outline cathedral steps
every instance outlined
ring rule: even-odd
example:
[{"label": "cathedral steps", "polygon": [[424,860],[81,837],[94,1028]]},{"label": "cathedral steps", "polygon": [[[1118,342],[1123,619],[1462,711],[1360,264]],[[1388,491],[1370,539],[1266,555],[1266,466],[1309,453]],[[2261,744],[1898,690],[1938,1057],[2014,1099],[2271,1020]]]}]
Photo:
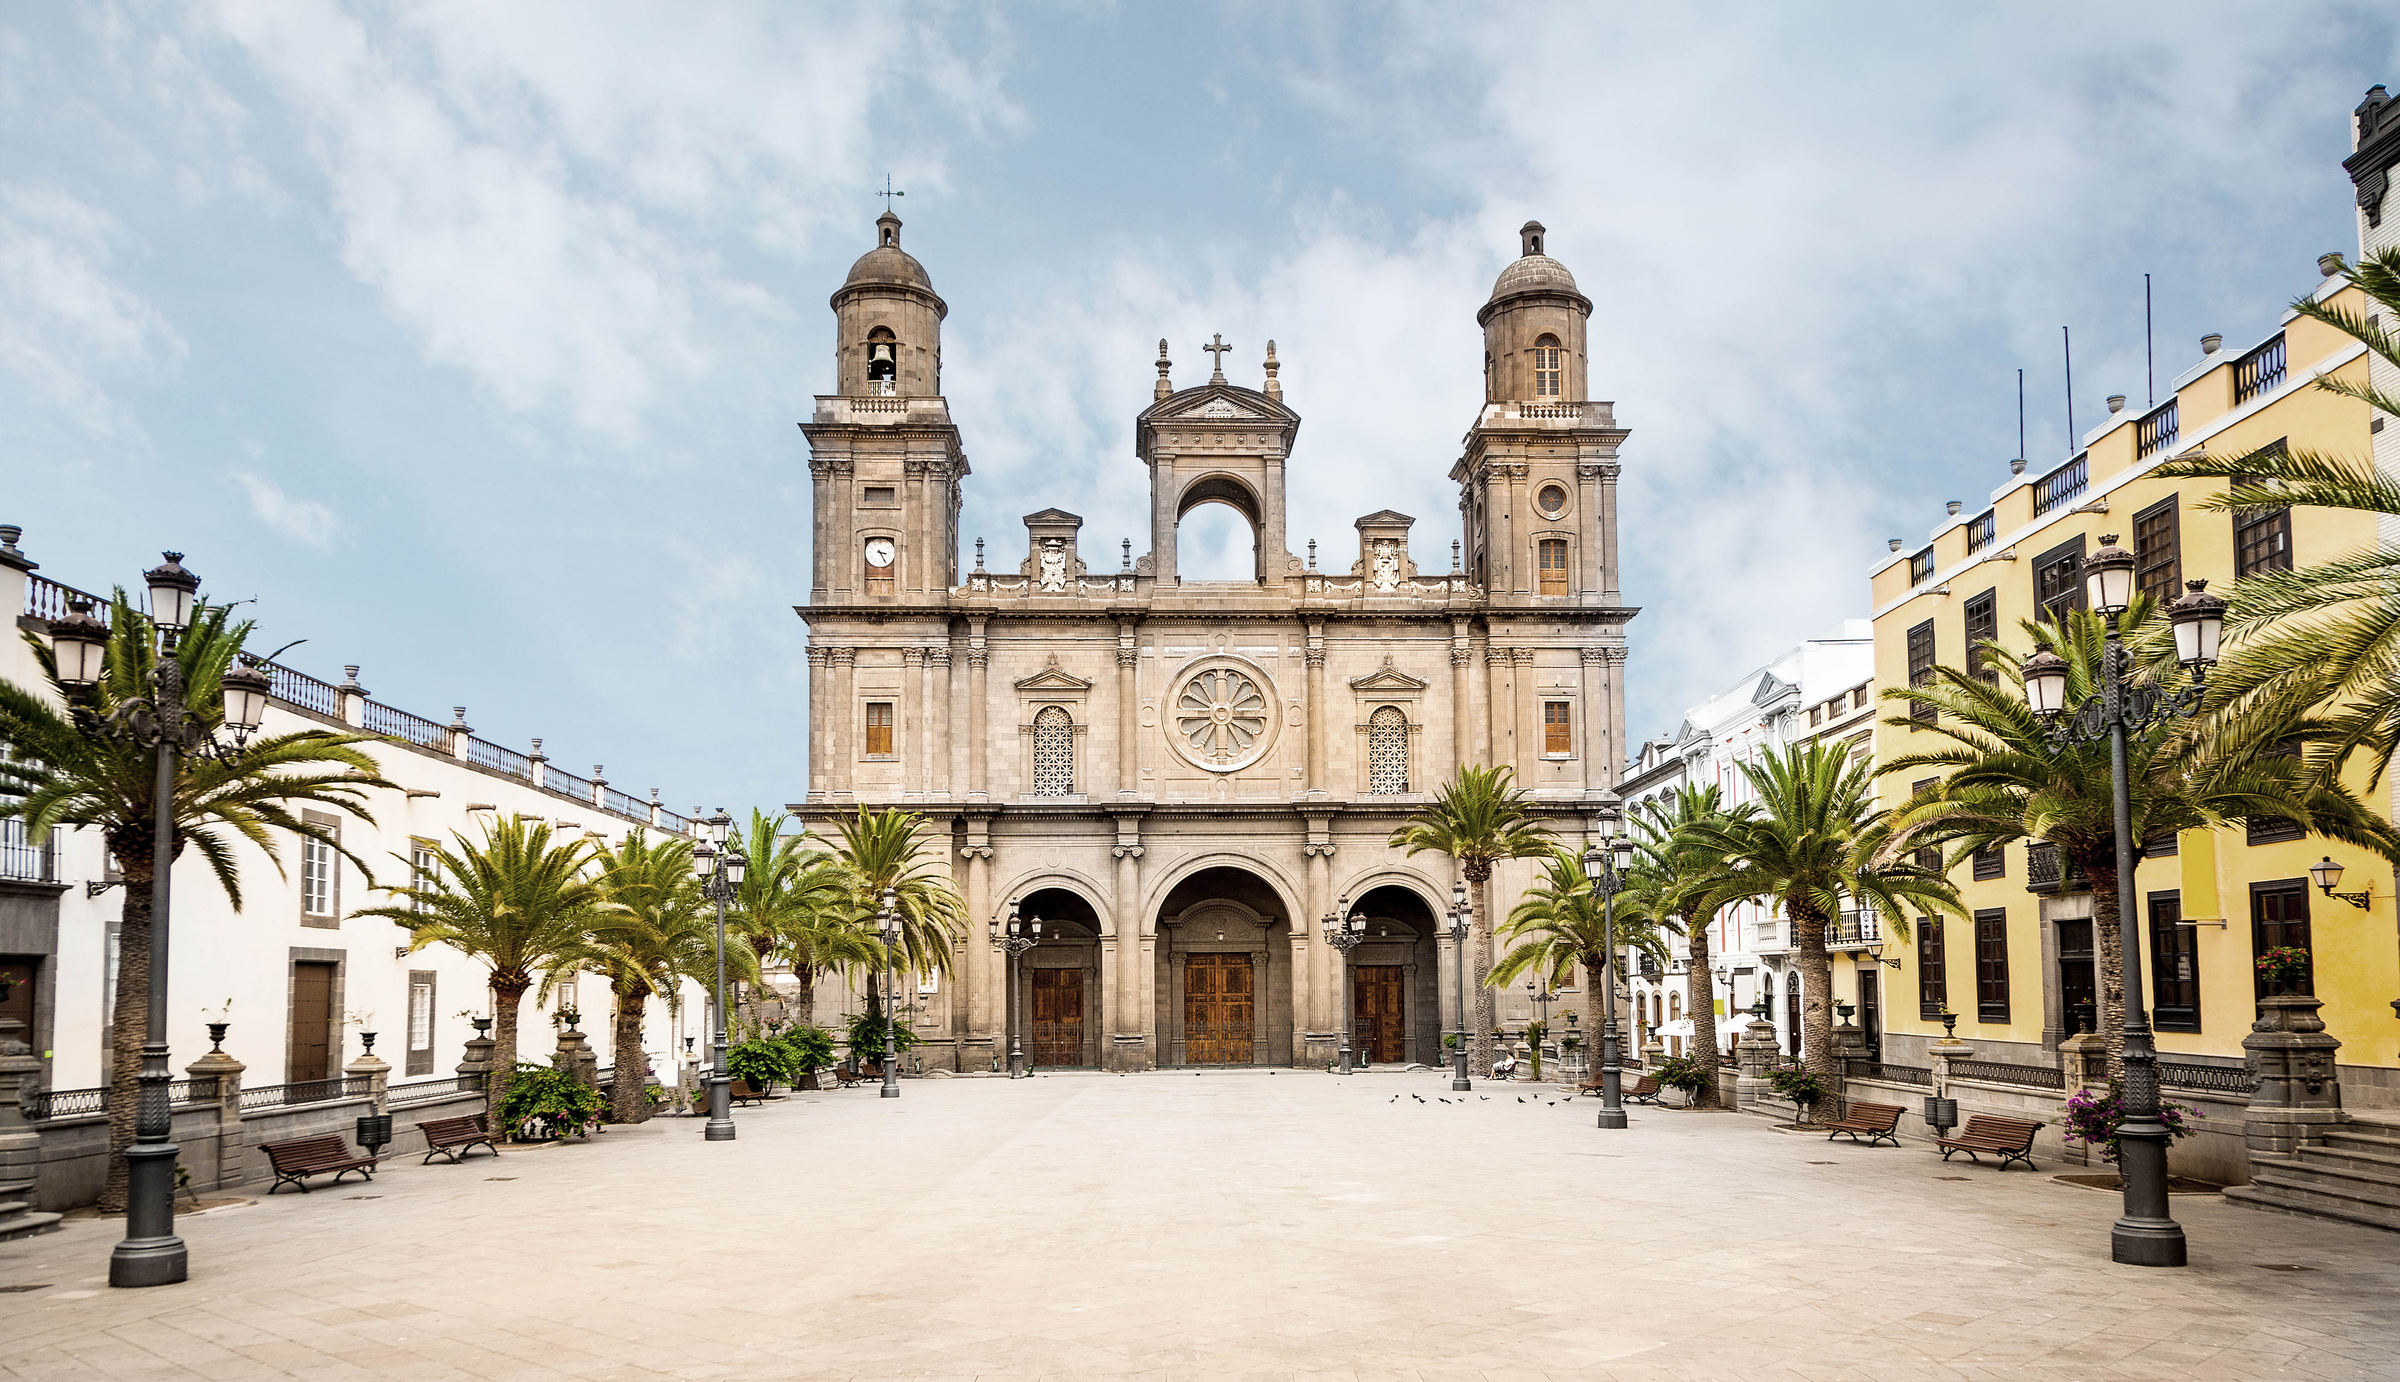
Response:
[{"label": "cathedral steps", "polygon": [[2400,1120],[2349,1115],[2318,1143],[2302,1147],[2293,1157],[2252,1156],[2252,1183],[2226,1189],[2226,1200],[2272,1211],[2312,1216],[2400,1232]]}]

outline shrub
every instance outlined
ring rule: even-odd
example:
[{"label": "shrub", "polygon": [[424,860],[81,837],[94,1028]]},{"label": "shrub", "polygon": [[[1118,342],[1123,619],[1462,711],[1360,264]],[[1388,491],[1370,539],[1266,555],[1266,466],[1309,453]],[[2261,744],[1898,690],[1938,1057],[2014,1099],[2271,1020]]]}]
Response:
[{"label": "shrub", "polygon": [[[2103,1162],[2118,1163],[2120,1155],[2119,1128],[2123,1120],[2122,1086],[2113,1082],[2104,1093],[2095,1097],[2087,1092],[2079,1092],[2066,1101],[2064,1134],[2066,1140],[2101,1146]],[[2169,1149],[2179,1139],[2195,1135],[2198,1130],[2187,1125],[2186,1119],[2195,1112],[2190,1108],[2162,1098],[2160,1102],[2160,1117],[2169,1132]]]},{"label": "shrub", "polygon": [[799,1025],[780,1032],[775,1038],[790,1055],[796,1078],[834,1064],[835,1038],[827,1029],[811,1025]]},{"label": "shrub", "polygon": [[791,1052],[783,1043],[768,1038],[753,1038],[729,1049],[726,1069],[731,1077],[744,1081],[761,1092],[768,1090],[775,1082],[792,1083],[802,1074]]},{"label": "shrub", "polygon": [[[520,1062],[492,1122],[495,1128],[511,1129],[519,1140],[551,1140],[588,1130],[602,1121],[604,1103],[597,1090],[585,1085],[566,1072],[546,1066]],[[540,1136],[529,1136],[528,1128],[539,1128]]]},{"label": "shrub", "polygon": [[[886,1019],[881,1011],[871,1008],[866,1012],[849,1016],[843,1044],[856,1064],[862,1065],[883,1060],[887,1030]],[[918,1037],[904,1024],[893,1023],[889,1032],[901,1052],[922,1043]]]},{"label": "shrub", "polygon": [[1654,1077],[1662,1087],[1682,1090],[1688,1097],[1695,1097],[1714,1082],[1712,1075],[1693,1058],[1688,1056],[1671,1056],[1660,1061],[1654,1072]]},{"label": "shrub", "polygon": [[1790,1100],[1804,1110],[1810,1106],[1823,1102],[1828,1092],[1820,1077],[1812,1073],[1795,1069],[1777,1069],[1770,1074],[1773,1091],[1780,1097]]}]

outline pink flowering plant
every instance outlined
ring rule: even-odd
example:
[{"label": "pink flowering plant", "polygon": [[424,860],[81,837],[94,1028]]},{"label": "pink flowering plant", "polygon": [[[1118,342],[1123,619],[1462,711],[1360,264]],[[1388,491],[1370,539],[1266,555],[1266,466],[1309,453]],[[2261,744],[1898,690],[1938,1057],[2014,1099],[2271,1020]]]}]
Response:
[{"label": "pink flowering plant", "polygon": [[[2120,1160],[2119,1129],[2124,1117],[2121,1085],[2112,1082],[2105,1093],[2096,1096],[2088,1091],[2078,1092],[2066,1102],[2064,1139],[2102,1147],[2103,1161],[2114,1164]],[[2187,1119],[2195,1110],[2162,1098],[2160,1102],[2160,1116],[2170,1135],[2169,1148],[2177,1140],[2195,1135],[2198,1130],[2188,1125]]]},{"label": "pink flowering plant", "polygon": [[2255,962],[2255,968],[2260,977],[2271,983],[2286,984],[2299,980],[2307,972],[2309,957],[2307,952],[2299,948],[2286,946],[2271,948],[2259,954]]}]

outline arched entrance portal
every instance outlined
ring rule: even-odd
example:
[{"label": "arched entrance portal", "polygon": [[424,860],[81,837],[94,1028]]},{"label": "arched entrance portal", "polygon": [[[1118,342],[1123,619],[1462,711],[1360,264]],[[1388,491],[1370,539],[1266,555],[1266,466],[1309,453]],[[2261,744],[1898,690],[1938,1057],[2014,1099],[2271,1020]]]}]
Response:
[{"label": "arched entrance portal", "polygon": [[1439,1063],[1440,966],[1432,910],[1413,889],[1390,885],[1374,888],[1356,900],[1351,911],[1365,922],[1365,938],[1350,955],[1353,1057],[1364,1064]]},{"label": "arched entrance portal", "polygon": [[1100,979],[1100,920],[1090,903],[1075,891],[1056,887],[1036,889],[1016,903],[1021,918],[1041,920],[1040,942],[1019,958],[1012,988],[1016,1030],[1030,1068],[1082,1068],[1099,1066],[1102,1019]]},{"label": "arched entrance portal", "polygon": [[1291,1058],[1290,920],[1280,895],[1268,882],[1245,869],[1227,866],[1203,869],[1178,884],[1160,905],[1157,984],[1163,1064],[1209,1066],[1288,1064]]}]

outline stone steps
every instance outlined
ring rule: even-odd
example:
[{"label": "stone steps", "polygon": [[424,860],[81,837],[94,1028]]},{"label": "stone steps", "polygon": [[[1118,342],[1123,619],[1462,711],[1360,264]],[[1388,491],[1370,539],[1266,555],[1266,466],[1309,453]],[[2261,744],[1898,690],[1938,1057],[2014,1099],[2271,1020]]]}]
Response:
[{"label": "stone steps", "polygon": [[55,1230],[63,1217],[57,1213],[31,1212],[28,1202],[20,1200],[0,1201],[0,1243]]},{"label": "stone steps", "polygon": [[2328,1153],[2316,1147],[2306,1147],[2295,1158],[2252,1156],[2251,1185],[2227,1188],[2227,1200],[2282,1212],[2318,1216],[2400,1232],[2400,1159],[2348,1151]]}]

